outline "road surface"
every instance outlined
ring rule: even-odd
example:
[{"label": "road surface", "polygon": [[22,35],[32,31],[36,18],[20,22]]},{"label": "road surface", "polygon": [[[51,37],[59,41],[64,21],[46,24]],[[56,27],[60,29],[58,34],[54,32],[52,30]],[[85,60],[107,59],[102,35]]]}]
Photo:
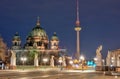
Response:
[{"label": "road surface", "polygon": [[68,70],[70,71],[64,70],[63,71],[57,70],[42,71],[40,70],[0,70],[0,79],[120,79],[120,76],[116,76],[115,78],[115,76],[111,76],[105,75],[101,72],[94,72],[88,71],[90,72],[86,71],[81,71],[73,70],[75,71],[71,70],[72,71]]}]

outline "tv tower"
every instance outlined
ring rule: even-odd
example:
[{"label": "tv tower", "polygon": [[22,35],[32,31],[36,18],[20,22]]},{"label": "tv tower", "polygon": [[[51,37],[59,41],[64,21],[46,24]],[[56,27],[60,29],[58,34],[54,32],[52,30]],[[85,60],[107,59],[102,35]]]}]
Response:
[{"label": "tv tower", "polygon": [[75,28],[74,28],[77,34],[76,45],[76,49],[75,58],[79,60],[80,54],[80,33],[79,33],[81,29],[80,25],[79,14],[79,4],[78,0],[76,0],[77,6],[76,4],[77,12],[77,16],[75,17],[77,17],[76,21],[76,25]]}]

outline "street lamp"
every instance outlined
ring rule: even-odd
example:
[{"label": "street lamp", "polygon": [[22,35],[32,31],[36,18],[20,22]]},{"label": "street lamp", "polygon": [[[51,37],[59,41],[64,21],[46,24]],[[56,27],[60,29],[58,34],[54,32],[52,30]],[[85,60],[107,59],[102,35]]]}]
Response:
[{"label": "street lamp", "polygon": [[69,62],[72,66],[73,62],[71,59]]},{"label": "street lamp", "polygon": [[62,62],[62,57],[60,57],[58,62],[60,63],[60,70],[62,70],[62,64],[63,60]]},{"label": "street lamp", "polygon": [[95,63],[97,60],[96,56],[94,59]]},{"label": "street lamp", "polygon": [[96,65],[97,65],[97,61],[98,59],[96,57],[93,59]]},{"label": "street lamp", "polygon": [[105,61],[103,58],[102,63],[103,61],[103,69],[104,67],[103,71],[104,71],[103,73],[105,74]]},{"label": "street lamp", "polygon": [[23,66],[23,71],[24,69],[24,64],[27,59],[26,57],[21,57],[21,59]]},{"label": "street lamp", "polygon": [[82,63],[82,72],[84,70],[83,66],[83,62],[85,58],[83,57],[85,56],[80,56],[80,59]]},{"label": "street lamp", "polygon": [[[97,57],[93,58],[95,65],[95,66],[97,66],[97,58],[95,58]],[[95,67],[94,66],[95,70],[96,70],[96,67]]]},{"label": "street lamp", "polygon": [[48,60],[48,58],[43,58],[43,61],[45,65],[46,65],[46,64]]},{"label": "street lamp", "polygon": [[72,69],[73,65],[73,61],[71,60],[70,59],[69,63]]}]

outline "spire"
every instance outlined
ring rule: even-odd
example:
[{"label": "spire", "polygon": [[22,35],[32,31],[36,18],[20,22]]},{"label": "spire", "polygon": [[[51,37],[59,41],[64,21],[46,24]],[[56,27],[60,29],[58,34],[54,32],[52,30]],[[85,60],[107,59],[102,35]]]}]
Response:
[{"label": "spire", "polygon": [[39,26],[40,26],[40,23],[39,16],[37,17],[37,21],[36,25]]},{"label": "spire", "polygon": [[76,0],[77,6],[76,4],[77,10],[77,17],[76,15],[77,19],[76,22],[76,26],[80,26],[79,14],[79,4],[78,0]]}]

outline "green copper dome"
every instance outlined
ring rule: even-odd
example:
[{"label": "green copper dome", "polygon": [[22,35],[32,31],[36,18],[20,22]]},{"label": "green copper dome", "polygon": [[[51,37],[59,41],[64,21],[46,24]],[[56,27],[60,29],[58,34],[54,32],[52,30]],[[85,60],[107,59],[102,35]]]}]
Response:
[{"label": "green copper dome", "polygon": [[19,32],[16,32],[13,38],[13,40],[15,40],[20,41],[20,37],[18,33]]},{"label": "green copper dome", "polygon": [[55,40],[59,41],[59,39],[57,35],[56,36],[56,32],[54,32],[53,37],[52,35],[51,40]]},{"label": "green copper dome", "polygon": [[36,26],[34,27],[28,36],[32,37],[36,36],[41,37],[47,37],[46,31],[41,27],[40,28],[40,23],[38,18]]},{"label": "green copper dome", "polygon": [[48,49],[48,44],[49,40],[48,42],[48,37],[45,30],[40,26],[39,17],[36,24],[36,25],[28,35],[26,41],[27,39],[26,45],[25,43],[25,48],[29,48],[30,47],[31,49],[31,46],[34,47],[38,46],[38,49],[41,49],[42,45],[43,45],[45,49]]},{"label": "green copper dome", "polygon": [[31,37],[37,36],[41,36],[39,37],[43,36],[47,36],[46,33],[43,28],[37,26],[33,28],[29,36],[33,36]]}]

